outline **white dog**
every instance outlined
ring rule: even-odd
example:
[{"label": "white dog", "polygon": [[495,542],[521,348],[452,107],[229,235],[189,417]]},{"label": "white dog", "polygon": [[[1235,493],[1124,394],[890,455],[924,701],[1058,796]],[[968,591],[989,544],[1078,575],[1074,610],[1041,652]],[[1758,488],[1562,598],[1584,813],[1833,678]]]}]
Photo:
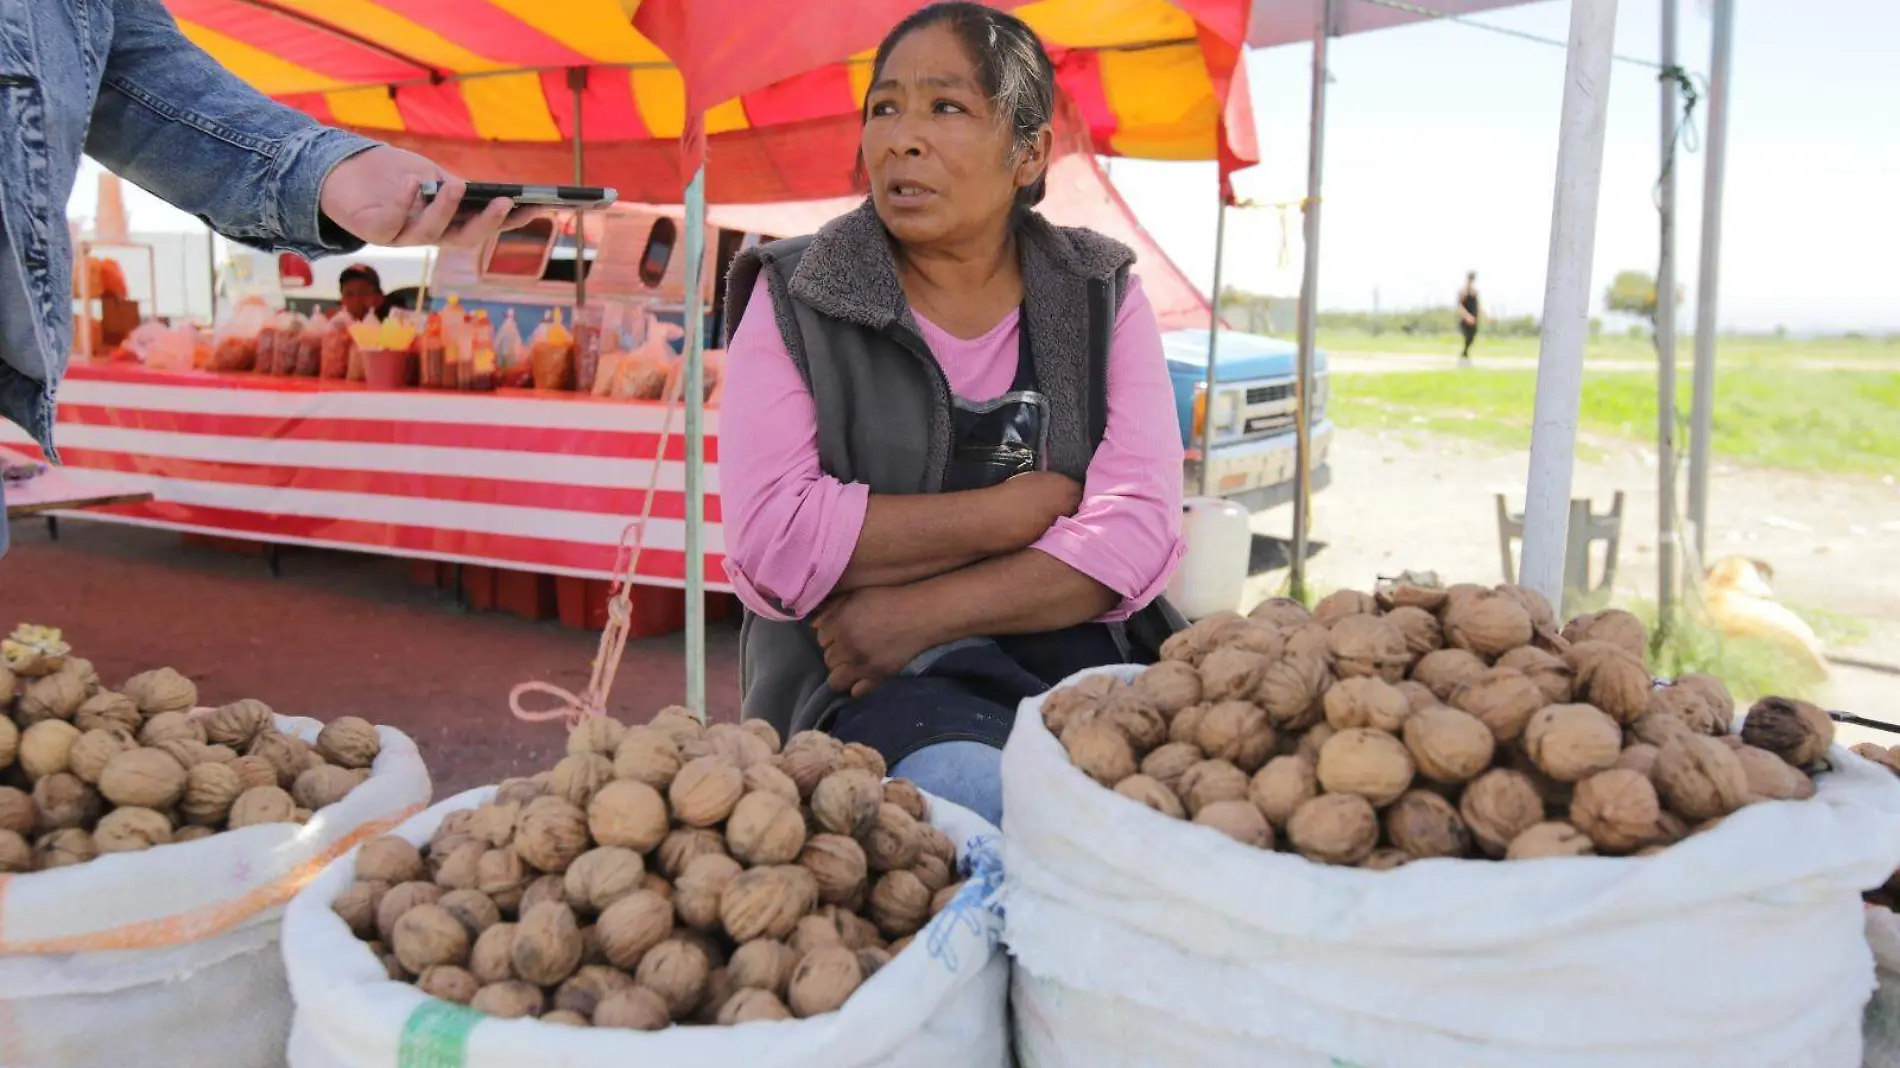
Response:
[{"label": "white dog", "polygon": [[1829,674],[1823,643],[1808,623],[1776,600],[1768,581],[1774,569],[1765,561],[1737,556],[1720,558],[1706,570],[1704,600],[1709,618],[1725,636],[1749,638],[1771,642],[1797,655],[1821,678]]}]

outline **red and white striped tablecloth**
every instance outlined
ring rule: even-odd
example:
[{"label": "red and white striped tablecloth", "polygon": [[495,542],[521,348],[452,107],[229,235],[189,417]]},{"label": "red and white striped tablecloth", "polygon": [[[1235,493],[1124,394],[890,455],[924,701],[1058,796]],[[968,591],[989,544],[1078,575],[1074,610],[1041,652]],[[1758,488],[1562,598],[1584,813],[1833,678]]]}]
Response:
[{"label": "red and white striped tablecloth", "polygon": [[[149,503],[92,510],[75,516],[278,543],[319,546],[594,578],[610,578],[620,531],[638,513],[660,440],[664,406],[522,391],[481,394],[370,390],[351,383],[244,375],[174,374],[96,364],[74,366],[61,390],[56,442],[67,465],[136,476],[157,498]],[[647,585],[683,586],[685,564],[683,413],[676,412],[636,578]],[[717,414],[706,417],[706,578],[708,587],[726,591],[717,471]],[[38,456],[25,434],[0,420],[0,442]]]}]

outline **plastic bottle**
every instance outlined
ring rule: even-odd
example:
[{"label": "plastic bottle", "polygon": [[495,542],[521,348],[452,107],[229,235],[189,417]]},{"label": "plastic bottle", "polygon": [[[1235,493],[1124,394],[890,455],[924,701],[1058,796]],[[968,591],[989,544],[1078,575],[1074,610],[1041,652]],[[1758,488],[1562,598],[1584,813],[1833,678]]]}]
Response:
[{"label": "plastic bottle", "polygon": [[497,360],[495,331],[485,310],[477,310],[470,325],[471,345],[471,382],[469,388],[478,391],[491,391],[496,388]]},{"label": "plastic bottle", "polygon": [[496,330],[494,345],[500,384],[513,387],[523,385],[521,378],[526,364],[523,338],[516,320],[514,309],[510,308],[505,313],[503,324]]},{"label": "plastic bottle", "polygon": [[422,388],[442,388],[453,385],[445,378],[446,364],[441,315],[432,312],[428,317],[420,339],[420,384]]},{"label": "plastic bottle", "polygon": [[472,388],[472,334],[467,314],[456,294],[450,294],[440,315],[445,356],[443,387],[465,390]]}]

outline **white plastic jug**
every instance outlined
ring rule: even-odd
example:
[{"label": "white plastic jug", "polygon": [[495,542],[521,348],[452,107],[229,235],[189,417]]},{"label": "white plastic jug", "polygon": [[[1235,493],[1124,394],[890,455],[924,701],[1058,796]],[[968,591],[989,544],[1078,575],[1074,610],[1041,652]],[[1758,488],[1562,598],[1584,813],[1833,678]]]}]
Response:
[{"label": "white plastic jug", "polygon": [[1184,500],[1183,535],[1186,546],[1184,556],[1167,589],[1168,600],[1191,621],[1219,612],[1237,610],[1251,559],[1252,534],[1249,513],[1238,504],[1219,498],[1196,497]]}]

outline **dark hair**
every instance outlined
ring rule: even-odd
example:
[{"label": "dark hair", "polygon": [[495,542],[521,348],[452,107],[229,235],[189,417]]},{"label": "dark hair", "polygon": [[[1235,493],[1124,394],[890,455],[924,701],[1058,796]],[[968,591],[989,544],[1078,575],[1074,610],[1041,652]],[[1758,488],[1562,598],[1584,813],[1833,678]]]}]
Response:
[{"label": "dark hair", "polygon": [[355,264],[346,268],[340,273],[338,283],[339,288],[353,280],[365,281],[374,286],[378,293],[383,292],[379,274],[370,266],[363,264]]},{"label": "dark hair", "polygon": [[[1015,150],[1031,145],[1041,128],[1053,124],[1056,70],[1041,40],[1026,23],[1012,15],[968,0],[944,0],[919,9],[896,25],[876,49],[871,83],[878,81],[890,54],[900,41],[914,31],[938,25],[946,26],[958,39],[976,67],[979,86],[1009,126]],[[1046,174],[1017,193],[1016,206],[1019,211],[1040,203],[1046,192]],[[868,117],[868,95],[860,110]]]}]

